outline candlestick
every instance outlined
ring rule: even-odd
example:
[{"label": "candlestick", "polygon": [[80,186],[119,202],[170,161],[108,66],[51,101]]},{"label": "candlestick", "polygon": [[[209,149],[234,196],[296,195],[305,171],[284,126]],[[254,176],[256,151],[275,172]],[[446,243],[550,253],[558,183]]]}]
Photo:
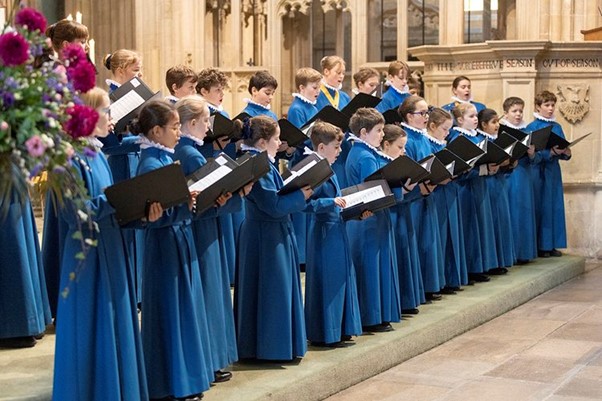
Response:
[{"label": "candlestick", "polygon": [[88,42],[89,48],[89,56],[91,61],[95,64],[95,41],[94,39],[90,39]]},{"label": "candlestick", "polygon": [[81,24],[82,22],[82,13],[78,11],[76,12],[76,16],[75,18],[76,22]]}]

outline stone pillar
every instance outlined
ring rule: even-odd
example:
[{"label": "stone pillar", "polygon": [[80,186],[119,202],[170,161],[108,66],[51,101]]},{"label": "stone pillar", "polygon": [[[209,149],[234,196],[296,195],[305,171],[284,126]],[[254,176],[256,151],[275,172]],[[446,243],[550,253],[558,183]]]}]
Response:
[{"label": "stone pillar", "polygon": [[360,66],[368,62],[368,33],[371,28],[368,19],[368,0],[354,0],[350,8],[352,25],[351,44],[351,54],[352,58],[351,63],[348,67],[352,72],[359,70]]},{"label": "stone pillar", "polygon": [[455,45],[464,43],[464,4],[463,0],[440,0],[439,5],[440,12],[439,45]]}]

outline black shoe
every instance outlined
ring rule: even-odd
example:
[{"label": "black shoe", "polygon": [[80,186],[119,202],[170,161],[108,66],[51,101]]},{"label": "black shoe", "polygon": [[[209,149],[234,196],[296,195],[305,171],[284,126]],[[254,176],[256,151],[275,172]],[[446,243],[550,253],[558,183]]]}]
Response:
[{"label": "black shoe", "polygon": [[306,265],[305,263],[301,263],[300,266],[300,272],[306,272]]},{"label": "black shoe", "polygon": [[455,290],[451,287],[443,287],[445,288],[441,289],[440,293],[446,295],[454,295],[456,294]]},{"label": "black shoe", "polygon": [[425,294],[425,298],[428,300],[435,301],[441,300],[442,299],[442,295],[439,293],[426,292]]},{"label": "black shoe", "polygon": [[314,347],[327,348],[341,348],[346,346],[345,342],[340,341],[331,343],[320,342],[316,341],[310,341],[310,345]]},{"label": "black shoe", "polygon": [[558,249],[552,249],[550,252],[550,256],[555,257],[560,257],[562,256],[562,252],[557,250]]},{"label": "black shoe", "polygon": [[516,261],[516,265],[524,265],[529,263],[531,261],[527,259],[517,259]]},{"label": "black shoe", "polygon": [[503,267],[497,267],[499,268],[495,268],[488,270],[486,274],[489,275],[503,275],[508,273],[508,269]]},{"label": "black shoe", "polygon": [[538,252],[538,257],[542,258],[546,258],[550,257],[550,251],[546,251],[540,250]]},{"label": "black shoe", "polygon": [[353,341],[352,336],[350,335],[343,335],[342,334],[340,342],[341,341]]},{"label": "black shoe", "polygon": [[469,278],[470,280],[474,280],[476,282],[486,282],[490,281],[490,279],[487,275],[480,273],[468,273]]},{"label": "black shoe", "polygon": [[34,347],[37,341],[33,336],[25,336],[21,337],[16,337],[0,339],[0,348],[29,348]]},{"label": "black shoe", "polygon": [[45,332],[42,332],[38,334],[33,336],[36,340],[40,340],[45,336]]},{"label": "black shoe", "polygon": [[218,370],[219,371],[214,372],[214,383],[220,383],[228,381],[232,378],[232,374],[231,372]]},{"label": "black shoe", "polygon": [[382,323],[380,324],[368,326],[363,326],[363,331],[368,332],[387,332],[392,331],[394,330],[392,326],[388,323]]},{"label": "black shoe", "polygon": [[409,315],[415,315],[419,313],[419,310],[417,308],[413,308],[411,309],[404,309],[402,310],[402,314]]}]

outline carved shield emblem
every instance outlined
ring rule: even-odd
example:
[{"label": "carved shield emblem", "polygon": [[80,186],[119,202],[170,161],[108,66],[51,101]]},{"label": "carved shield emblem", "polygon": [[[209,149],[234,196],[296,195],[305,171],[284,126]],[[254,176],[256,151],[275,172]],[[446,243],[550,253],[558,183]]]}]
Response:
[{"label": "carved shield emblem", "polygon": [[561,84],[557,85],[559,98],[558,99],[558,109],[562,114],[566,120],[573,124],[581,121],[590,109],[588,92],[589,90],[589,85],[584,83],[576,83],[574,84]]}]

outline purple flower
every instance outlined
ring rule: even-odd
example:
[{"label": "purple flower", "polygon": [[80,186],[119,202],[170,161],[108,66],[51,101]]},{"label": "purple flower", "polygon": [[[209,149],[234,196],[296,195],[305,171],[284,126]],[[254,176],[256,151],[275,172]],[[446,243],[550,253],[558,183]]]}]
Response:
[{"label": "purple flower", "polygon": [[16,32],[11,32],[0,35],[0,61],[6,66],[17,66],[26,62],[29,56],[29,45],[25,38]]},{"label": "purple flower", "polygon": [[14,94],[11,92],[2,92],[2,103],[4,108],[6,109],[13,106],[15,99]]},{"label": "purple flower", "polygon": [[67,74],[68,78],[72,81],[74,89],[84,93],[92,89],[95,85],[96,75],[95,77],[96,72],[94,67],[90,62],[84,61],[86,62],[80,62],[76,65],[67,69]]},{"label": "purple flower", "polygon": [[67,109],[67,114],[69,115],[69,119],[63,123],[63,127],[70,136],[74,138],[86,137],[91,135],[94,130],[99,118],[99,115],[97,111],[91,107],[79,105],[76,105]]},{"label": "purple flower", "polygon": [[89,147],[84,147],[83,151],[85,156],[88,157],[95,157],[97,154],[97,152],[93,149]]},{"label": "purple flower", "polygon": [[37,176],[41,173],[44,168],[44,164],[42,163],[37,163],[34,167],[30,172],[30,178],[36,177]]},{"label": "purple flower", "polygon": [[27,27],[28,31],[32,31],[38,30],[44,34],[46,28],[47,22],[46,18],[38,11],[32,8],[27,7],[22,9],[16,14],[15,19],[15,24],[18,26],[22,26]]},{"label": "purple flower", "polygon": [[76,43],[70,43],[65,46],[61,52],[61,56],[65,63],[68,67],[73,67],[77,66],[81,62],[86,61],[87,63],[87,58],[83,48],[80,44]]},{"label": "purple flower", "polygon": [[27,149],[29,154],[34,157],[39,157],[43,155],[46,149],[46,145],[43,141],[41,137],[36,134],[28,139],[25,143]]}]

